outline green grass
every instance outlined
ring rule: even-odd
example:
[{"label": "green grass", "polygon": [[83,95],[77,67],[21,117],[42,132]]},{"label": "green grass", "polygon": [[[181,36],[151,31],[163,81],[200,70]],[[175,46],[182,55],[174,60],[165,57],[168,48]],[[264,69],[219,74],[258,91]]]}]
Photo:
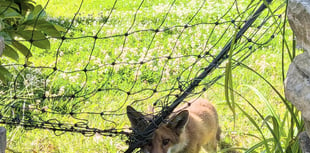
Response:
[{"label": "green grass", "polygon": [[[71,101],[64,99],[39,100],[29,102],[37,108],[46,108],[50,113],[43,113],[33,111],[31,115],[37,115],[45,119],[51,119],[56,118],[62,122],[76,123],[82,121],[76,118],[86,119],[91,127],[96,127],[100,129],[121,128],[128,130],[129,122],[125,114],[125,105],[131,105],[141,111],[149,112],[148,108],[157,100],[168,94],[173,86],[177,89],[176,79],[180,76],[180,81],[185,84],[210,63],[211,57],[199,59],[187,55],[198,55],[205,49],[210,49],[210,53],[216,55],[230,39],[234,35],[235,29],[232,24],[221,24],[214,28],[214,24],[194,24],[203,23],[229,21],[239,14],[235,7],[225,17],[221,18],[233,1],[219,1],[207,2],[189,25],[196,25],[183,30],[184,25],[188,23],[202,4],[203,0],[153,1],[145,1],[134,18],[134,15],[142,1],[117,1],[110,17],[106,20],[115,1],[84,0],[76,19],[70,28],[71,20],[78,11],[81,1],[55,0],[50,0],[46,8],[49,20],[70,29],[66,35],[67,39],[62,43],[60,39],[50,39],[52,43],[50,50],[43,50],[36,48],[32,48],[31,66],[38,67],[50,67],[38,69],[18,67],[12,71],[16,72],[23,70],[18,78],[20,85],[17,95],[22,95],[29,98],[47,96],[59,96],[70,95],[83,96]],[[221,145],[222,151],[235,149],[241,152],[251,148],[255,152],[282,152],[275,149],[274,139],[276,134],[282,143],[282,147],[288,147],[300,130],[295,126],[291,127],[291,116],[279,95],[259,76],[244,66],[240,66],[232,70],[231,77],[235,106],[235,116],[225,100],[224,77],[201,95],[214,103],[217,108],[223,133]],[[36,129],[27,131],[21,127],[8,127],[8,152],[110,152],[124,152],[127,148],[126,137],[108,137],[97,134],[91,137],[87,137],[77,133],[66,133],[57,137],[53,131]],[[283,97],[282,58],[282,38],[280,33],[266,45],[258,46],[252,45],[256,52],[247,59],[243,63],[256,71],[272,84]],[[267,27],[273,23],[269,20],[261,31],[254,34],[260,22],[255,22],[245,35],[249,37],[257,36],[252,40],[260,43],[267,41],[273,33],[274,27],[264,32]],[[116,111],[116,115],[106,115],[78,114],[73,117],[67,114],[72,110],[76,113],[83,112],[91,112]],[[255,8],[245,8],[250,2],[244,0],[238,2],[238,10],[248,10],[240,20],[248,16]],[[149,31],[139,32],[129,35],[126,40],[123,36],[126,31],[130,33],[138,30],[171,28],[159,33],[153,38],[155,32]],[[225,68],[219,68],[206,78],[196,92],[203,88],[204,84],[225,71]],[[284,70],[288,68],[290,62],[289,57],[285,53]],[[290,41],[293,33],[287,28],[285,38]],[[91,38],[97,33],[99,38],[121,35],[121,37],[113,37],[106,39],[97,39]],[[271,6],[272,10],[283,1],[277,0]],[[38,4],[46,5],[47,1],[43,0],[36,0]],[[125,63],[136,63],[150,60],[144,64],[122,64]],[[94,92],[99,88],[114,90]],[[247,40],[243,37],[239,42],[244,45]],[[53,71],[56,59],[58,72]],[[162,104],[161,102],[154,110],[159,111]],[[225,33],[219,44],[215,42]],[[178,57],[167,61],[168,54],[172,57]],[[15,93],[11,87],[7,94]],[[120,64],[110,66],[115,60]],[[46,78],[47,88],[42,88]],[[181,92],[177,90],[173,90],[174,95]],[[165,16],[172,3],[171,11]],[[236,48],[243,48],[237,42]],[[157,89],[155,93],[150,90],[141,89]],[[209,37],[209,45],[204,45]],[[283,12],[283,8],[275,14]],[[237,54],[233,59],[239,59]],[[84,67],[88,70],[85,74]],[[58,114],[60,112],[68,115]],[[184,30],[181,36],[178,35]],[[80,39],[70,39],[80,37]],[[130,95],[125,94],[130,91]],[[264,36],[260,39],[263,32]]]}]

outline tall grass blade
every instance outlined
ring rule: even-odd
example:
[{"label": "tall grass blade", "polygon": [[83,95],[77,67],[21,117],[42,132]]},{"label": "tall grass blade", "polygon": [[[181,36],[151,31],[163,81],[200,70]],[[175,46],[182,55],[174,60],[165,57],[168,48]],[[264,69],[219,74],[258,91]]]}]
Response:
[{"label": "tall grass blade", "polygon": [[297,127],[300,128],[299,120],[297,118],[294,114],[295,114],[292,107],[289,105],[291,105],[279,91],[265,78],[263,76],[253,69],[242,63],[238,62],[239,65],[253,72],[266,82],[275,92],[285,105],[287,109],[292,116],[292,118],[296,124]]},{"label": "tall grass blade", "polygon": [[255,151],[255,149],[259,149],[258,148],[263,146],[264,144],[269,142],[274,140],[271,138],[270,139],[266,139],[252,146],[252,147],[245,151],[245,153],[251,153]]},{"label": "tall grass blade", "polygon": [[280,121],[280,120],[279,116],[271,105],[269,101],[265,98],[261,92],[254,87],[250,85],[242,85],[245,86],[251,89],[259,98],[267,107],[271,115],[275,117],[278,122]]},{"label": "tall grass blade", "polygon": [[227,103],[229,107],[233,113],[234,123],[234,129],[235,127],[235,120],[236,116],[235,107],[234,95],[233,92],[230,91],[233,90],[232,72],[232,60],[234,44],[235,44],[238,31],[236,31],[233,37],[233,39],[230,47],[228,61],[226,65],[225,74],[225,82],[224,86],[225,90],[225,98]]},{"label": "tall grass blade", "polygon": [[272,122],[273,128],[272,130],[274,134],[273,137],[274,135],[273,141],[274,139],[274,145],[275,143],[273,150],[273,152],[279,152],[279,149],[282,149],[281,144],[279,140],[280,140],[280,130],[284,130],[283,128],[281,129],[279,125],[279,121],[275,116],[269,115],[264,119],[263,125],[264,124],[268,124],[268,120],[270,120],[271,118]]},{"label": "tall grass blade", "polygon": [[[257,130],[258,130],[262,137],[262,144],[265,146],[267,153],[271,153],[271,149],[270,151],[267,141],[268,142],[264,135],[264,134],[261,129],[256,122],[251,116],[252,115],[250,115],[236,103],[235,106],[247,117],[252,124],[253,125],[254,125]],[[247,150],[246,152],[248,152]]]}]

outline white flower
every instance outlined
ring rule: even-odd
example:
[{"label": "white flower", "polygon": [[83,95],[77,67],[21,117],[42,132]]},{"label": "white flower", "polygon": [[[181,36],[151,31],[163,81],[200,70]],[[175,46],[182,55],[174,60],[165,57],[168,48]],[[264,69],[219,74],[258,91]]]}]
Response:
[{"label": "white flower", "polygon": [[23,82],[25,86],[28,86],[29,85],[29,81],[28,80],[24,80]]},{"label": "white flower", "polygon": [[50,96],[50,92],[49,91],[45,91],[45,97],[49,97]]},{"label": "white flower", "polygon": [[40,104],[41,102],[40,98],[39,100],[38,98],[36,101],[36,104]]},{"label": "white flower", "polygon": [[58,95],[63,95],[65,91],[65,87],[63,86],[61,86],[59,90]]}]

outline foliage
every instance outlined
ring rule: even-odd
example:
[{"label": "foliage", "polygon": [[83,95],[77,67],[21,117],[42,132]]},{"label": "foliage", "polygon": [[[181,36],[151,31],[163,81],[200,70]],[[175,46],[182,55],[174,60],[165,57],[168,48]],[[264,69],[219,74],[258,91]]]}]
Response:
[{"label": "foliage", "polygon": [[[44,10],[41,5],[35,5],[35,2],[31,0],[0,0],[0,30],[1,44],[5,43],[4,47],[0,48],[0,56],[5,56],[10,58],[16,61],[19,61],[19,54],[22,54],[27,59],[25,64],[29,64],[28,57],[29,59],[32,55],[30,47],[27,47],[28,43],[27,45],[20,40],[29,42],[31,46],[35,46],[42,49],[50,49],[50,42],[47,36],[54,37],[62,37],[60,32],[66,30],[61,27],[46,20],[46,14]],[[0,80],[4,82],[8,81],[11,75],[9,71],[2,66],[0,66]]]},{"label": "foliage", "polygon": [[[267,78],[262,75],[256,70],[250,67],[243,63],[239,63],[241,67],[246,69],[251,73],[258,76],[268,88],[272,89],[281,102],[285,107],[285,111],[281,112],[277,111],[270,101],[256,88],[252,85],[240,85],[237,87],[248,88],[257,96],[259,101],[263,103],[267,110],[267,113],[261,111],[256,107],[254,102],[248,100],[241,94],[233,88],[232,77],[232,73],[231,65],[228,64],[234,61],[229,57],[226,69],[225,82],[224,88],[225,90],[225,97],[234,115],[236,110],[232,109],[230,99],[234,102],[234,95],[240,96],[248,105],[251,108],[255,115],[251,115],[250,111],[245,111],[241,104],[233,103],[245,116],[257,130],[259,134],[254,136],[259,138],[259,141],[254,144],[247,149],[241,148],[247,153],[253,152],[257,149],[262,148],[262,152],[273,153],[273,152],[277,153],[292,152],[296,153],[301,152],[297,138],[300,132],[304,131],[303,122],[299,112],[290,102],[286,100],[284,94],[271,83]],[[295,46],[293,41],[291,49],[288,45],[287,38],[285,35],[285,23],[284,25],[284,29],[282,32],[282,73],[283,81],[285,78],[284,72],[285,68],[284,59],[285,51],[288,51],[289,60],[292,61],[294,57],[290,56],[296,54]],[[264,1],[268,8],[271,13],[268,3]],[[267,129],[268,134],[264,133],[263,129]],[[253,118],[258,116],[259,120]],[[287,19],[285,13],[285,21]]]}]

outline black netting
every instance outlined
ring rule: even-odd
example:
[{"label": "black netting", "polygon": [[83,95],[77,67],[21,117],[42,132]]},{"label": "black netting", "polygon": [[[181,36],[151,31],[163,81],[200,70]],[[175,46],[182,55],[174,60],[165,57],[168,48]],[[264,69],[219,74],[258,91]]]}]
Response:
[{"label": "black netting", "polygon": [[[83,1],[74,3],[80,7],[75,7],[76,11],[72,18],[61,17],[57,18],[49,17],[47,20],[55,24],[63,26],[66,30],[62,32],[61,36],[56,36],[44,38],[36,37],[34,30],[27,30],[33,35],[28,39],[3,40],[7,43],[11,43],[15,41],[25,44],[32,53],[31,57],[22,58],[17,62],[5,57],[1,58],[1,66],[9,71],[12,75],[12,80],[7,83],[1,82],[0,123],[15,126],[22,126],[26,129],[46,129],[54,131],[58,135],[67,132],[77,132],[89,137],[97,133],[107,136],[130,135],[129,140],[130,147],[127,151],[133,150],[140,145],[144,134],[151,133],[156,125],[169,115],[173,109],[187,97],[199,97],[211,86],[224,75],[225,67],[224,61],[228,56],[232,41],[236,35],[236,43],[233,47],[233,67],[238,66],[238,62],[242,62],[257,50],[265,46],[279,34],[283,25],[281,16],[285,11],[285,2],[278,0],[272,1],[267,10],[262,0],[241,1],[235,0],[228,1],[223,5],[219,5],[215,2],[210,3],[206,0],[198,1],[194,4],[190,4],[193,8],[179,8],[175,7],[178,0],[174,0],[160,8],[152,8],[152,2],[143,1],[133,1],[135,9],[123,14],[116,14],[121,4],[116,0],[112,4],[105,7],[99,16],[85,16],[79,11],[87,4]],[[146,110],[148,106],[154,106],[155,121],[142,133],[129,134],[130,130],[123,123],[126,117],[125,110],[128,105]],[[47,40],[50,40],[50,49],[41,49],[35,46]],[[152,18],[152,11],[157,11],[161,18]],[[52,7],[48,0],[44,8]],[[148,15],[142,14],[142,10],[149,13]],[[41,13],[35,18],[39,21]],[[34,22],[32,27],[36,27],[37,22]],[[88,26],[80,26],[84,24]]]}]

